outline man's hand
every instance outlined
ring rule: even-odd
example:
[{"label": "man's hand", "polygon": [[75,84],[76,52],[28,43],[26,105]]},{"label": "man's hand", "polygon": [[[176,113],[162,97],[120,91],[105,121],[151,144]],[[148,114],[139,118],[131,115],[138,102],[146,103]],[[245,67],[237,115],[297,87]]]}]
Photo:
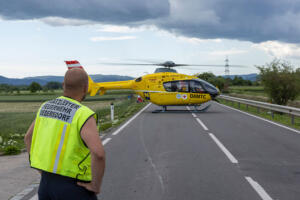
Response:
[{"label": "man's hand", "polygon": [[100,188],[96,188],[94,185],[94,184],[91,183],[77,182],[77,185],[81,186],[85,188],[90,191],[95,193],[98,194],[100,193]]}]

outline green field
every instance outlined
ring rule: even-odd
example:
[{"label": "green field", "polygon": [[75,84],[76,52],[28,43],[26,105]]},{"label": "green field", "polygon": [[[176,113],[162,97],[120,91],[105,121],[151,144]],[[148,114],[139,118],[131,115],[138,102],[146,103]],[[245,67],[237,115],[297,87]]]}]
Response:
[{"label": "green field", "polygon": [[[30,124],[35,119],[35,114],[43,101],[55,98],[61,95],[61,92],[56,92],[52,94],[42,95],[34,94],[4,95],[0,95],[1,100],[0,101],[0,152],[6,152],[7,154],[8,148],[12,147],[18,150],[24,149],[24,141],[23,143],[24,136]],[[135,96],[129,101],[128,96],[132,95],[133,91],[113,91],[101,96],[91,97],[87,97],[87,101],[81,102],[95,111],[99,116],[99,122],[100,132],[104,131],[108,128],[115,126],[121,123],[144,106],[146,104],[144,103],[137,104]],[[112,101],[115,105],[115,122],[110,122],[110,105]],[[20,151],[12,152],[13,153],[17,153]]]},{"label": "green field", "polygon": [[[232,94],[244,95],[258,97],[262,97],[268,99],[268,96],[264,90],[263,86],[230,86],[229,89],[229,93]],[[300,94],[296,99],[296,101],[300,101]]]},{"label": "green field", "polygon": [[[14,93],[12,94],[0,94],[0,102],[43,102],[57,97],[62,95],[62,90],[58,90],[51,93],[37,92],[39,93],[28,93],[27,91],[23,91],[19,94]],[[106,92],[106,94],[101,96],[97,95],[92,97],[88,95],[85,101],[100,101],[113,100],[121,98],[127,98],[127,96],[135,93],[131,90],[118,90],[114,91],[110,91]]]}]

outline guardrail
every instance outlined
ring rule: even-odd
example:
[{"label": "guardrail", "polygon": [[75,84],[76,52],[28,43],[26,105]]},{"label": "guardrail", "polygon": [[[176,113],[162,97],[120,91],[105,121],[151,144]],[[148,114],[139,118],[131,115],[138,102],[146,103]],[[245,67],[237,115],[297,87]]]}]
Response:
[{"label": "guardrail", "polygon": [[259,113],[261,108],[262,109],[263,109],[271,111],[272,117],[273,119],[274,117],[274,112],[284,113],[290,115],[291,117],[291,122],[294,126],[295,120],[295,116],[300,117],[300,109],[298,108],[287,106],[285,106],[274,104],[262,102],[251,100],[234,97],[223,95],[221,95],[217,98],[223,99],[227,101],[231,101],[232,103],[236,102],[238,103],[238,107],[240,108],[240,104],[245,104],[247,109],[248,109],[248,106],[252,106],[257,108],[257,112]]}]

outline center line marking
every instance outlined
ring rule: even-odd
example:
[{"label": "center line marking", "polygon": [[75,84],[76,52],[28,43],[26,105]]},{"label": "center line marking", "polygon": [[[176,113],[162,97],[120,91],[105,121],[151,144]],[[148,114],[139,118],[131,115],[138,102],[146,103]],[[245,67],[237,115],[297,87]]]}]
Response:
[{"label": "center line marking", "polygon": [[202,121],[198,118],[195,119],[199,122],[198,123],[203,127],[203,129],[207,131],[208,129]]},{"label": "center line marking", "polygon": [[251,177],[245,177],[246,179],[254,189],[259,195],[263,200],[272,200],[272,199],[260,184],[252,179]]},{"label": "center line marking", "polygon": [[210,136],[215,142],[219,147],[225,154],[232,163],[237,164],[238,162],[238,161],[229,151],[214,135],[215,134],[209,133]]},{"label": "center line marking", "polygon": [[112,138],[107,138],[102,141],[103,146],[108,143],[111,139]]},{"label": "center line marking", "polygon": [[112,135],[116,135],[122,130],[132,121],[146,109],[152,104],[150,103],[147,105],[135,115],[129,120],[118,129],[113,133],[112,134]]}]

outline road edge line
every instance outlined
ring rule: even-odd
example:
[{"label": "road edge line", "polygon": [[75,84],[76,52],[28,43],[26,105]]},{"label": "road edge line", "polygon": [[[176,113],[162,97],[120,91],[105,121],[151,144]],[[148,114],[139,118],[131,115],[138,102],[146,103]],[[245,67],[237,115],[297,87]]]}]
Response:
[{"label": "road edge line", "polygon": [[124,124],[114,132],[113,131],[112,135],[116,135],[121,131],[131,122],[139,115],[151,105],[151,103],[150,103],[147,105],[136,114],[131,118]]},{"label": "road edge line", "polygon": [[233,108],[229,106],[219,103],[218,104],[220,105],[227,108],[237,111],[250,116],[256,118],[270,123],[278,126],[289,130],[294,132],[298,134],[300,134],[300,131],[292,128],[285,125],[280,124],[278,123],[264,118],[251,114],[244,111],[239,110],[235,108]]}]

